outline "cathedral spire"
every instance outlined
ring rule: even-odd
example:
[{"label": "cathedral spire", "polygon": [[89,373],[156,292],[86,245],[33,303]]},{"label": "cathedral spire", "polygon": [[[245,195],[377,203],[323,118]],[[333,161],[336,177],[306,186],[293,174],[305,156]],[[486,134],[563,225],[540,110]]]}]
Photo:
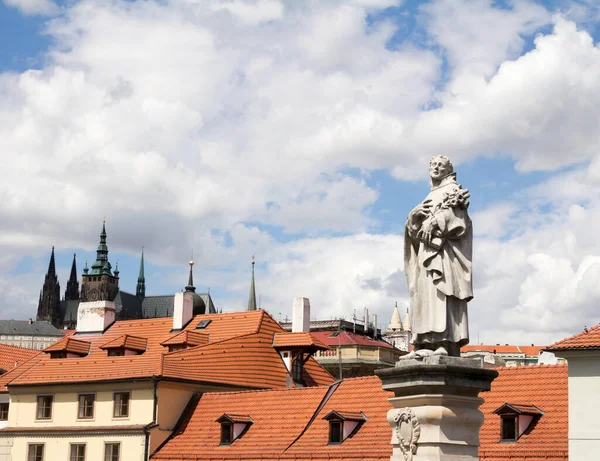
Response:
[{"label": "cathedral spire", "polygon": [[255,291],[255,277],[254,273],[255,259],[253,255],[252,260],[252,273],[250,290],[249,294],[248,307],[248,311],[253,311],[257,310],[256,296]]},{"label": "cathedral spire", "polygon": [[56,277],[55,261],[54,246],[52,246],[51,255],[48,268],[47,275],[47,276]]},{"label": "cathedral spire", "polygon": [[71,268],[70,277],[67,283],[65,294],[65,300],[79,300],[79,283],[77,278],[76,259],[76,255],[74,254]]},{"label": "cathedral spire", "polygon": [[145,286],[144,263],[144,249],[142,246],[142,251],[141,256],[139,273],[137,281],[136,292],[136,296],[141,302],[145,297]]},{"label": "cathedral spire", "polygon": [[55,262],[54,247],[52,247],[51,255],[49,263],[48,269],[40,295],[36,319],[53,323],[56,327],[60,314],[60,287],[56,273]]}]

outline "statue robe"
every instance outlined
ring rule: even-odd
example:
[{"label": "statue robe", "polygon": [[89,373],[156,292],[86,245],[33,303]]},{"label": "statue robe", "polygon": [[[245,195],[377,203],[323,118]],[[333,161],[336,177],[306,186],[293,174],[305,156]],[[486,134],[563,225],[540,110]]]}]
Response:
[{"label": "statue robe", "polygon": [[441,206],[446,194],[450,194],[460,188],[453,175],[444,179],[438,187],[433,188],[425,200],[431,200],[431,213],[437,225],[435,236],[429,244],[416,238],[424,220],[411,219],[407,220],[404,237],[405,245],[404,253],[405,271],[408,283],[411,301],[413,342],[417,349],[424,348],[434,349],[446,342],[454,343],[459,347],[468,343],[469,337],[468,331],[467,304],[472,298],[472,225],[466,209],[461,207],[445,208]]}]

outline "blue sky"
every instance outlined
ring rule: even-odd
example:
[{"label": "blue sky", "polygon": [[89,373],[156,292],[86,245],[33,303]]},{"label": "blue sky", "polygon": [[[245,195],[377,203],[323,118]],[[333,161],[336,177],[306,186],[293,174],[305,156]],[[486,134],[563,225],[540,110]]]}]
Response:
[{"label": "blue sky", "polygon": [[600,321],[594,306],[600,295],[591,281],[600,269],[600,249],[587,228],[600,219],[596,208],[599,86],[598,9],[592,2],[457,0],[412,1],[360,0],[304,4],[274,0],[106,2],[95,1],[5,0],[0,5],[0,137],[3,141],[1,203],[0,307],[8,318],[33,317],[51,246],[55,246],[61,284],[64,290],[73,253],[77,254],[79,272],[93,257],[103,219],[106,215],[111,263],[119,262],[122,290],[135,291],[141,246],[145,246],[147,294],[172,293],[185,285],[190,250],[197,262],[195,280],[199,291],[210,289],[217,306],[229,312],[245,308],[252,255],[257,257],[257,286],[264,309],[286,316],[294,296],[310,296],[315,318],[349,316],[367,306],[384,328],[395,302],[408,302],[402,267],[402,231],[406,214],[428,193],[427,162],[434,153],[444,153],[454,161],[460,182],[472,193],[470,212],[475,226],[475,299],[471,305],[471,328],[483,342],[548,343]]}]

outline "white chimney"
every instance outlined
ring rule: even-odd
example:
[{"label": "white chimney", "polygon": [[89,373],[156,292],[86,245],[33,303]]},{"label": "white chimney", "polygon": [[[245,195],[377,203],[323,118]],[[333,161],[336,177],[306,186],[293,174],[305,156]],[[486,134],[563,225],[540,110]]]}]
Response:
[{"label": "white chimney", "polygon": [[111,301],[94,301],[90,302],[81,302],[78,307],[78,315],[76,328],[77,332],[102,332],[115,321],[115,303]]},{"label": "white chimney", "polygon": [[310,302],[308,298],[298,297],[294,299],[293,305],[292,320],[292,332],[310,332]]},{"label": "white chimney", "polygon": [[173,321],[173,330],[180,330],[193,318],[193,297],[194,293],[190,291],[176,293],[174,298]]}]

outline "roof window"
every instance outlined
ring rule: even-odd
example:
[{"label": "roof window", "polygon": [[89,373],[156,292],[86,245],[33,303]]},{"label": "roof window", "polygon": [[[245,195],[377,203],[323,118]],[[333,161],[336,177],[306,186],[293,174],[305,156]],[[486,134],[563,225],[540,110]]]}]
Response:
[{"label": "roof window", "polygon": [[514,443],[545,413],[540,409],[534,405],[525,405],[505,403],[493,412],[501,417],[500,435],[500,443]]},{"label": "roof window", "polygon": [[204,329],[210,324],[212,320],[208,319],[203,319],[205,320],[202,320],[197,324],[196,329]]},{"label": "roof window", "polygon": [[341,444],[348,438],[353,436],[367,420],[367,417],[361,412],[357,413],[349,412],[341,412],[333,410],[322,419],[329,421],[329,445]]},{"label": "roof window", "polygon": [[231,445],[236,440],[244,435],[253,423],[252,417],[244,415],[226,414],[225,413],[215,421],[221,424],[221,430],[220,445]]}]

